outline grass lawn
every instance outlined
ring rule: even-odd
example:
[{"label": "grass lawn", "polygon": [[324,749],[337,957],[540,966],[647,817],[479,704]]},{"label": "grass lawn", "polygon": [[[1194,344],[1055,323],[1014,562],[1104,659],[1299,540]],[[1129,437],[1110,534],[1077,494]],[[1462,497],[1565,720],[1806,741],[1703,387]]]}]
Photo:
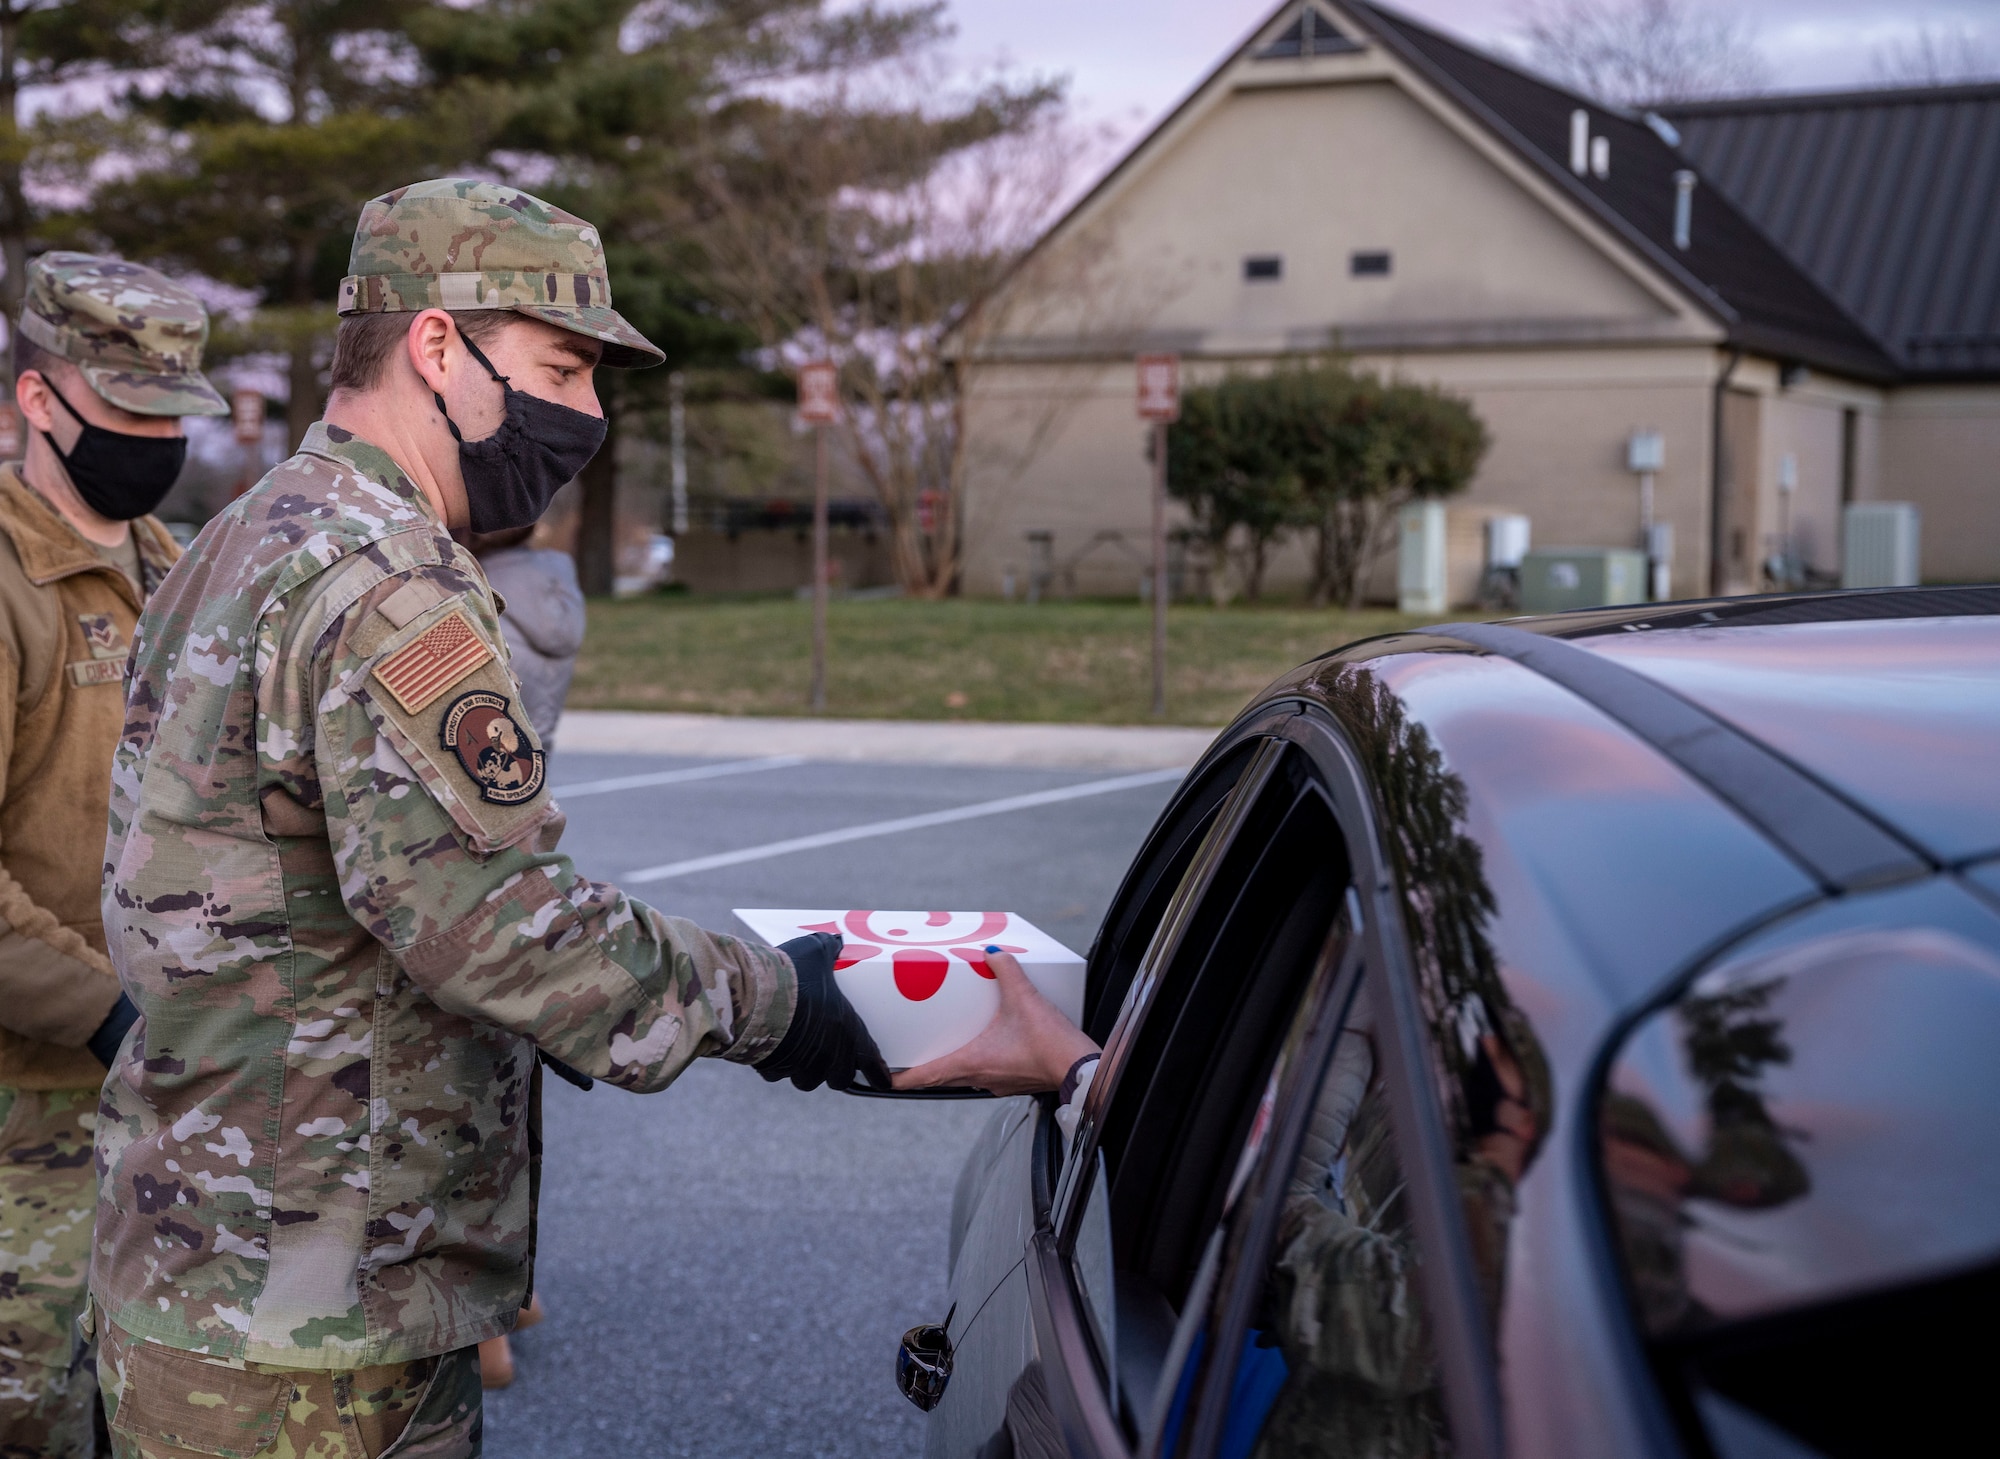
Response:
[{"label": "grass lawn", "polygon": [[[1135,602],[1047,602],[1034,606],[983,601],[835,601],[829,619],[828,713],[846,717],[1138,723],[1150,722],[1149,609]],[[568,703],[573,708],[689,711],[765,715],[805,714],[810,662],[810,605],[793,599],[661,597],[590,603],[587,636]],[[1392,611],[1339,612],[1280,607],[1175,605],[1169,617],[1168,719],[1183,724],[1219,725],[1278,674],[1308,658],[1351,640],[1415,624]]]}]

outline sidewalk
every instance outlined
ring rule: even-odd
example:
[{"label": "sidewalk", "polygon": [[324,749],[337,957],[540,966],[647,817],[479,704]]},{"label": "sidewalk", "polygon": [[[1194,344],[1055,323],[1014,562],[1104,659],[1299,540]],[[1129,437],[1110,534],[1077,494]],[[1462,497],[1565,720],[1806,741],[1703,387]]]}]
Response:
[{"label": "sidewalk", "polygon": [[1215,730],[1179,727],[741,717],[716,715],[574,710],[564,713],[556,738],[557,752],[645,754],[736,759],[795,754],[810,760],[910,764],[1129,770],[1170,769],[1191,766],[1214,737]]}]

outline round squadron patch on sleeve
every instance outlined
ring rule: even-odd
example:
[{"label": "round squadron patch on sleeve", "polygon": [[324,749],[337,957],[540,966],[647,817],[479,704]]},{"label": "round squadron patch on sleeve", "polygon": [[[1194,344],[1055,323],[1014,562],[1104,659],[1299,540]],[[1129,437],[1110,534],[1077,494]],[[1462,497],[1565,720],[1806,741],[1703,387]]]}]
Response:
[{"label": "round squadron patch on sleeve", "polygon": [[545,758],[516,719],[507,696],[487,691],[474,691],[459,696],[446,708],[439,728],[442,747],[452,750],[468,775],[479,786],[482,800],[501,805],[516,805],[531,800],[544,788]]}]

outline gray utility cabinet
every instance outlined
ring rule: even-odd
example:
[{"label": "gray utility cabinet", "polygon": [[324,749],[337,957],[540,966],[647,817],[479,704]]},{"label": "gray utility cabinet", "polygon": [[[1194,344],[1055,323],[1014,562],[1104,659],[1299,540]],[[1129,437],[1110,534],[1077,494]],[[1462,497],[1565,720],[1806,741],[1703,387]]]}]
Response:
[{"label": "gray utility cabinet", "polygon": [[1529,613],[1646,602],[1647,563],[1645,554],[1635,548],[1537,548],[1524,555],[1520,568],[1520,607]]}]

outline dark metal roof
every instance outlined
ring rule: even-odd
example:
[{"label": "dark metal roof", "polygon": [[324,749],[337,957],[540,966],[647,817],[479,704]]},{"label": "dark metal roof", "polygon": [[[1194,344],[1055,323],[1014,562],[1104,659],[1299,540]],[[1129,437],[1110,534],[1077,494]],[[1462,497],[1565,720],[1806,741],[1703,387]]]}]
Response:
[{"label": "dark metal roof", "polygon": [[1878,339],[1907,375],[1935,378],[2000,374],[2000,84],[1768,97],[1661,107],[1681,134],[1681,147],[1705,180],[1722,190]]},{"label": "dark metal roof", "polygon": [[[1562,89],[1390,10],[1361,0],[1343,2],[1382,41],[1514,147],[1722,320],[1733,342],[1762,353],[1868,379],[1887,380],[1898,374],[1896,363],[1826,290],[1786,254],[1717,187],[1696,190],[1690,248],[1673,246],[1674,173],[1690,164],[1644,120]],[[1576,175],[1568,165],[1571,114],[1579,108],[1589,111],[1591,135],[1609,139],[1609,176]]]}]

